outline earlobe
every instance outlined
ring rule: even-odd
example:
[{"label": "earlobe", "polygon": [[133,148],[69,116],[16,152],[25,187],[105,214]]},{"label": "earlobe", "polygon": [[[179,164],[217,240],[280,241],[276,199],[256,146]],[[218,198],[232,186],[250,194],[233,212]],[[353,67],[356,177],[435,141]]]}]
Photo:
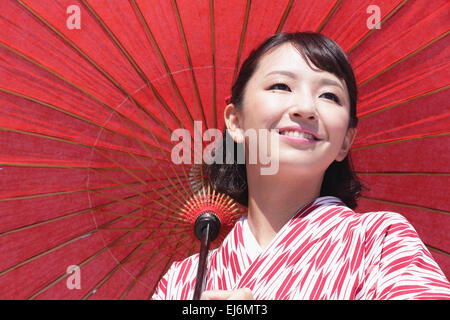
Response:
[{"label": "earlobe", "polygon": [[242,143],[244,140],[244,135],[243,135],[240,123],[240,115],[239,111],[235,106],[234,104],[230,103],[225,108],[224,112],[224,116],[225,124],[229,134],[233,139],[236,143]]},{"label": "earlobe", "polygon": [[337,160],[339,162],[344,160],[347,155],[354,140],[357,132],[357,129],[355,128],[352,128],[348,129],[346,136],[345,136],[343,144],[341,149],[336,158],[336,162]]}]

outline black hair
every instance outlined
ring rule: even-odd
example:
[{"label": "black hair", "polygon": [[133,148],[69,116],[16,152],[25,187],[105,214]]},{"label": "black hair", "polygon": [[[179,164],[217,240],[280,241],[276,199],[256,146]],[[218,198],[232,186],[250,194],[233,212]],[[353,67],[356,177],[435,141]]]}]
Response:
[{"label": "black hair", "polygon": [[[257,69],[260,58],[271,49],[286,43],[292,44],[300,53],[303,57],[307,57],[315,66],[321,70],[329,72],[344,80],[346,84],[350,100],[350,119],[348,128],[356,128],[358,121],[356,113],[357,97],[357,86],[352,67],[347,57],[340,47],[332,40],[322,34],[310,32],[298,32],[294,33],[278,33],[265,40],[259,47],[252,51],[242,65],[238,76],[232,87],[230,100],[237,108],[241,108],[246,86],[249,80]],[[334,161],[325,172],[319,196],[334,196],[340,198],[349,208],[354,209],[357,205],[356,201],[362,189],[367,189],[359,180],[355,173],[349,152],[342,161]],[[234,164],[225,163],[226,154],[224,152],[222,164],[215,162],[207,167],[207,176],[212,187],[218,191],[226,194],[244,206],[248,206],[248,188],[245,164],[238,163],[235,155]],[[229,138],[226,130],[224,129],[222,143],[223,150],[227,150],[226,143],[233,143],[234,155],[238,154],[237,150],[240,146]]]}]

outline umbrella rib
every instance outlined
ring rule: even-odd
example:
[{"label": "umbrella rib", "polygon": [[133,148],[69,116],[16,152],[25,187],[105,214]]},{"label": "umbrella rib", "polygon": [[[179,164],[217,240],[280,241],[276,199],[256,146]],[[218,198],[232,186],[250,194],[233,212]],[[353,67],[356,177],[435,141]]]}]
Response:
[{"label": "umbrella rib", "polygon": [[[106,203],[105,203],[92,208],[90,208],[84,209],[69,213],[65,215],[38,222],[28,225],[9,230],[4,232],[0,233],[0,237],[13,233],[43,225],[61,220],[93,211],[112,205],[119,203],[119,201],[114,201]],[[135,198],[138,196],[134,195],[126,198]]]},{"label": "umbrella rib", "polygon": [[[170,258],[166,264],[160,276],[158,281],[156,281],[149,295],[148,299],[150,299],[154,292],[161,278],[163,277],[167,270],[168,270],[170,261],[173,260],[174,255],[175,257],[175,252],[180,249],[178,248],[177,247],[174,253]],[[195,241],[191,246],[189,250],[187,256],[193,255],[191,254],[193,253],[196,243],[195,245]],[[152,268],[146,270],[143,274],[145,274],[155,267],[164,260],[162,259],[156,263],[156,264],[152,266]]]},{"label": "umbrella rib", "polygon": [[[123,202],[128,203],[143,210],[145,208],[146,208],[155,203],[175,214],[179,214],[179,207],[175,208],[171,208],[165,205],[159,201],[162,197],[161,198],[161,194],[159,199],[150,199],[151,201],[150,202],[143,205],[140,205],[136,203],[129,201],[126,200],[122,198],[116,197],[115,196],[104,193],[99,192],[97,191],[93,191],[93,193],[99,194],[99,195],[119,201],[119,202]],[[152,193],[157,192],[159,195],[159,191],[162,188],[158,189],[153,189],[145,193]],[[167,200],[169,205],[175,205],[170,200]],[[138,197],[138,195],[134,194],[136,195],[131,195],[134,197]],[[181,221],[185,221],[184,217],[183,219],[182,217]]]},{"label": "umbrella rib", "polygon": [[450,257],[450,253],[445,251],[441,249],[439,249],[430,245],[425,243],[425,244],[429,251],[434,251],[434,252],[442,254],[448,256],[446,257]]},{"label": "umbrella rib", "polygon": [[[357,41],[346,53],[348,55],[362,43],[371,35],[378,29],[371,29],[370,31],[366,31],[368,32],[358,40]],[[387,16],[383,18],[380,22],[380,26],[387,21],[401,8],[406,4],[408,0],[405,0],[402,2],[397,6],[390,12],[389,12]]]},{"label": "umbrella rib", "polygon": [[444,131],[440,132],[434,132],[413,136],[411,136],[393,139],[387,139],[383,141],[364,145],[360,147],[351,148],[352,151],[356,151],[361,150],[373,148],[389,145],[404,142],[411,141],[421,139],[425,139],[445,136],[450,134],[450,131]]},{"label": "umbrella rib", "polygon": [[[17,228],[13,229],[0,233],[0,237],[13,233],[47,224],[82,214],[92,211],[96,212],[95,211],[102,208],[119,203],[123,201],[138,198],[140,195],[133,195],[125,197],[124,199],[119,198],[115,198],[115,201],[110,202],[91,208],[75,211],[59,217],[53,218],[35,223]],[[174,223],[181,222],[185,222],[185,220],[178,217],[168,216],[163,216],[167,219],[168,218],[175,219],[175,221],[168,221]],[[150,204],[148,203],[132,212],[141,210]],[[149,217],[139,217],[139,218],[147,220],[156,220]],[[97,191],[94,189],[86,189],[86,191],[95,193]],[[107,188],[110,189],[120,186],[111,186]],[[152,199],[152,202],[154,203],[158,201]],[[104,214],[109,214],[104,212],[98,212]],[[96,190],[104,189],[105,188],[100,188]],[[129,216],[132,217],[136,217],[138,216]]]},{"label": "umbrella rib", "polygon": [[[116,185],[112,185],[110,186],[94,188],[87,188],[81,189],[71,190],[56,192],[52,192],[33,194],[18,196],[11,197],[7,198],[0,198],[0,202],[13,201],[32,199],[47,197],[63,195],[72,194],[76,193],[89,192],[92,190],[102,190],[113,189],[122,187],[123,186]],[[134,183],[130,183],[130,185],[135,185],[139,184],[136,182],[132,182]]]},{"label": "umbrella rib", "polygon": [[[0,272],[0,277],[1,277],[10,272],[22,266],[39,258],[59,249],[74,242],[92,234],[98,231],[98,228],[94,228],[77,236],[72,239],[66,241],[54,247],[37,254],[4,270]],[[118,221],[124,218],[119,218],[110,221],[101,226],[110,224]]]},{"label": "umbrella rib", "polygon": [[[137,254],[138,251],[142,248],[144,244],[140,244],[135,248],[112,269],[109,273],[90,290],[82,299],[82,300],[86,300],[87,299],[93,294],[95,290],[97,290],[110,278],[124,265],[127,264],[132,257]],[[148,234],[147,239],[151,237],[153,233],[149,235]],[[107,247],[111,248],[113,247],[109,246]],[[141,225],[144,223],[140,224]]]},{"label": "umbrella rib", "polygon": [[[142,143],[141,146],[145,151],[156,163],[156,164],[160,170],[160,172],[163,172],[168,180],[172,185],[173,186],[175,186],[170,176],[168,175],[166,171],[162,169],[159,162],[154,159],[154,157],[147,149]],[[153,173],[145,166],[141,163],[141,165],[148,173],[154,177]],[[170,167],[175,175],[177,178],[178,176],[173,167],[173,166],[172,162],[168,162],[170,163]],[[158,142],[158,148],[159,146],[161,152],[167,152],[161,147]],[[154,178],[158,180],[157,181],[161,183],[161,185],[165,186],[165,184],[158,178]],[[176,202],[177,201],[181,204],[182,204],[178,198],[176,198]],[[144,119],[144,122],[146,126],[148,125],[146,121]],[[140,162],[137,158],[136,161]],[[180,183],[182,182],[178,179]],[[151,130],[148,131],[151,132]],[[166,190],[168,190],[167,187]]]},{"label": "umbrella rib", "polygon": [[[147,85],[149,85],[153,93],[157,93],[157,90],[149,80],[143,71],[129,53],[123,45],[109,28],[106,24],[97,13],[86,1],[87,0],[82,0],[83,5],[90,11],[93,16],[100,24],[119,48],[141,78]],[[176,122],[180,125],[180,121],[175,115],[164,100],[159,94],[154,94],[164,108]],[[168,129],[166,124],[165,127]]]},{"label": "umbrella rib", "polygon": [[[184,185],[184,184],[181,183],[180,178],[178,174],[175,174],[175,176],[183,187],[184,193],[184,197],[183,201],[184,201],[189,197],[189,193],[186,189]],[[181,166],[184,175],[186,180],[189,181],[189,179],[185,170],[184,166]],[[174,162],[168,162],[170,163],[170,167],[174,173],[176,173],[175,170],[173,163]],[[169,182],[173,185],[172,179],[171,179],[168,177]],[[144,120],[145,125],[148,126],[148,123]],[[161,169],[160,166],[161,165],[157,162],[158,167]],[[164,170],[161,171],[164,172],[166,175],[166,171]],[[150,131],[151,133],[151,130]]]},{"label": "umbrella rib", "polygon": [[[150,264],[156,255],[158,253],[153,253],[152,255],[146,263],[139,273],[134,279],[130,285],[124,291],[121,295],[119,299],[123,300],[125,297],[134,286],[141,277],[148,271],[149,267]],[[172,254],[168,259],[162,273],[159,278],[160,279],[165,270],[166,270],[173,259],[174,254]],[[177,251],[179,246],[181,245],[180,241],[178,241],[175,249],[175,253]],[[165,243],[167,241],[164,241],[160,246]],[[157,262],[159,263],[158,264],[162,261],[161,260]],[[183,236],[182,238],[178,240],[180,240],[184,238]],[[158,280],[156,283],[160,282]]]},{"label": "umbrella rib", "polygon": [[[118,180],[108,175],[95,171],[97,172],[101,175],[113,182],[114,182],[124,187],[129,190],[133,191],[145,198],[150,199],[151,199],[149,196],[143,193],[130,185],[125,184]],[[158,189],[154,189],[151,191],[154,191],[160,196],[167,200],[165,196],[159,193],[159,191],[155,191]],[[146,181],[139,179],[140,181],[140,185],[148,185],[147,181]],[[183,203],[180,202],[181,206]]]},{"label": "umbrella rib", "polygon": [[[137,126],[146,131],[146,129],[136,122],[130,119],[95,96],[72,82],[59,74],[48,67],[41,64],[35,60],[18,51],[18,50],[10,47],[1,41],[0,42],[0,46],[17,55],[39,68],[44,70],[56,77],[65,83],[73,87],[95,101],[104,106],[113,112],[117,113],[121,117],[126,119]],[[151,118],[160,125],[159,120],[155,119],[153,115],[150,115]],[[170,130],[165,126],[161,126],[170,133]],[[169,145],[171,144],[160,137],[158,137]],[[130,100],[133,99],[129,94],[128,96]]]},{"label": "umbrella rib", "polygon": [[179,10],[177,4],[176,0],[171,0],[175,10],[175,14],[182,38],[186,56],[187,58],[190,72],[194,86],[195,97],[197,101],[198,106],[201,112],[202,120],[204,124],[206,129],[208,129],[208,125],[201,100],[197,80],[193,69],[193,65],[185,33],[183,25],[181,19]]},{"label": "umbrella rib", "polygon": [[[122,183],[108,175],[100,173],[101,172],[95,171],[101,174],[102,176],[106,177],[111,180],[111,181],[116,182],[121,184],[128,189],[138,193],[139,194],[145,198],[150,199],[148,196],[141,192],[131,187],[122,184]],[[147,182],[134,175],[134,174],[127,169],[118,164],[125,172],[138,180],[141,184],[142,185],[147,185]],[[158,189],[152,189],[152,191],[157,193],[159,196],[163,198],[170,203],[171,203],[167,198],[167,197],[160,193]],[[163,184],[162,184],[165,189],[169,192],[171,191]],[[158,202],[158,204],[167,208],[164,204]],[[177,199],[181,206],[183,203]],[[113,159],[109,159],[113,162],[116,163]],[[170,211],[174,212],[171,208]],[[159,182],[160,180],[156,178]]]},{"label": "umbrella rib", "polygon": [[[128,151],[117,150],[102,146],[95,146],[75,141],[69,140],[64,138],[38,133],[10,128],[0,127],[0,130],[12,132],[25,135],[36,137],[44,139],[52,140],[65,143],[79,146],[95,150],[100,153],[99,149],[103,149],[112,153],[129,154],[131,153]],[[149,159],[146,155],[137,154],[137,156],[142,157]],[[160,159],[159,161],[164,161],[164,160]],[[166,162],[170,162],[167,159]]]},{"label": "umbrella rib", "polygon": [[[152,234],[156,232],[156,231],[165,230],[180,230],[182,231],[172,232],[168,233],[170,234],[164,235],[160,235],[156,237],[154,237],[150,239],[147,238],[143,240],[141,240],[114,245],[115,248],[122,247],[130,246],[134,245],[145,244],[152,241],[156,239],[164,239],[172,237],[178,235],[182,235],[187,236],[186,230],[187,231],[192,231],[192,228],[190,226],[186,226],[182,227],[181,226],[175,227],[167,227],[163,228],[159,226],[152,229],[145,229],[145,231],[149,231],[153,229]],[[144,256],[140,256],[140,257],[126,263],[130,263],[142,258]],[[148,252],[145,256],[149,255]]]},{"label": "umbrella rib", "polygon": [[374,75],[365,80],[364,80],[359,84],[358,85],[358,89],[360,88],[381,75],[390,70],[399,64],[410,58],[428,47],[439,40],[447,36],[450,32],[450,31],[447,31],[442,34],[428,42],[422,46],[409,53],[405,56],[396,61],[393,62],[382,70],[378,72]]},{"label": "umbrella rib", "polygon": [[[147,37],[157,52],[160,59],[172,84],[172,88],[175,90],[178,97],[182,103],[184,109],[189,117],[192,125],[194,121],[189,111],[176,83],[165,59],[145,19],[140,9],[135,0],[130,0],[131,4],[144,27]],[[148,127],[148,131],[153,135],[153,133],[144,118],[144,124]],[[187,179],[187,173],[184,171],[184,167],[182,167],[184,173]],[[188,194],[187,189],[185,194]],[[180,126],[183,127],[183,125]]]},{"label": "umbrella rib", "polygon": [[[98,231],[101,229],[125,219],[125,217],[121,217],[109,221],[102,225],[88,231],[79,236],[78,236],[55,247],[41,253],[26,260],[1,272],[0,273],[0,277],[7,273],[32,261],[54,251],[80,239],[81,239]],[[77,265],[81,267],[109,248],[114,246],[117,243],[133,233],[134,232],[127,232],[96,253],[84,261]],[[28,299],[33,299],[63,279],[68,276],[68,274],[64,274],[33,295]],[[138,210],[129,211],[130,215],[138,211]],[[142,225],[147,222],[143,222],[138,225]],[[112,202],[106,205],[112,204],[117,202]]]},{"label": "umbrella rib", "polygon": [[398,102],[391,105],[389,105],[380,109],[373,110],[369,110],[361,113],[362,114],[358,114],[358,118],[361,119],[367,118],[375,115],[381,112],[383,112],[393,108],[416,100],[422,98],[435,94],[448,89],[450,88],[450,85],[446,85],[446,86],[429,91],[403,100],[403,101]]},{"label": "umbrella rib", "polygon": [[333,6],[320,24],[316,31],[320,33],[325,26],[326,24],[332,16],[336,11],[340,4],[341,4],[342,0],[337,0]]},{"label": "umbrella rib", "polygon": [[[140,20],[143,25],[148,39],[154,48],[157,52],[161,62],[168,76],[172,86],[175,90],[178,98],[181,102],[186,113],[193,126],[194,120],[184,100],[172,74],[164,57],[146,21],[140,9],[135,0],[129,0],[136,14]],[[180,125],[183,127],[185,126]]]},{"label": "umbrella rib", "polygon": [[209,0],[210,16],[211,39],[212,64],[213,79],[212,86],[213,84],[212,93],[212,126],[213,128],[217,128],[218,123],[217,114],[217,108],[216,99],[217,91],[216,84],[217,86],[216,79],[216,70],[215,49],[216,51],[215,44],[215,31],[214,8],[214,0]]},{"label": "umbrella rib", "polygon": [[234,83],[237,77],[240,63],[241,53],[242,55],[243,46],[247,29],[251,5],[251,0],[247,0],[245,15],[243,23],[243,28],[242,26],[240,41],[237,54],[234,73],[233,77],[233,81]]},{"label": "umbrella rib", "polygon": [[450,176],[450,172],[387,172],[389,171],[383,172],[385,171],[377,172],[366,172],[356,171],[354,172],[358,175],[371,176]]},{"label": "umbrella rib", "polygon": [[[82,267],[98,256],[103,253],[111,247],[109,246],[115,244],[118,242],[124,239],[133,233],[131,232],[127,232],[119,237],[115,240],[111,242],[108,246],[106,246],[92,255],[82,262],[76,265],[81,268]],[[36,298],[36,297],[52,287],[58,283],[69,275],[68,273],[65,273],[38,291],[28,298],[28,300],[32,300]],[[120,220],[123,218],[119,218],[115,220]]]},{"label": "umbrella rib", "polygon": [[[136,138],[132,138],[126,135],[108,128],[96,123],[93,121],[65,110],[58,107],[32,97],[3,88],[0,87],[0,91],[22,98],[39,104],[46,107],[74,118],[78,120],[82,121],[111,133],[113,133],[132,141],[136,141]],[[149,147],[156,150],[156,147],[152,145],[147,142],[145,142]],[[124,120],[122,117],[118,117],[123,121]]]},{"label": "umbrella rib", "polygon": [[[121,300],[125,299],[124,298],[130,291],[139,280],[147,269],[149,265],[152,261],[156,254],[154,252],[152,256],[152,257],[149,258],[142,269],[140,271],[137,276],[136,276],[128,287],[124,290],[119,299]],[[186,235],[177,240],[179,244],[181,240],[182,239],[186,238],[186,237]],[[170,257],[167,261],[171,261]],[[138,258],[136,258],[132,260],[136,260]],[[126,262],[129,263],[131,263],[131,261]],[[165,240],[163,243],[164,243],[167,241]]]},{"label": "umbrella rib", "polygon": [[[32,163],[28,163],[22,162],[24,163],[14,162],[0,162],[0,166],[26,167],[45,168],[50,168],[71,169],[79,169],[88,170],[93,169],[106,170],[110,170],[114,171],[117,170],[121,170],[120,168],[112,167],[97,167],[93,166],[69,165],[62,165],[46,164],[40,163],[36,164]],[[145,169],[134,168],[132,169],[129,170],[143,171]]]},{"label": "umbrella rib", "polygon": [[277,28],[275,32],[276,33],[280,33],[282,30],[289,14],[293,4],[294,0],[289,0],[288,4],[287,4],[283,14],[281,18]]},{"label": "umbrella rib", "polygon": [[394,205],[402,207],[411,208],[422,210],[448,215],[450,214],[450,212],[443,210],[422,206],[399,202],[386,200],[369,197],[363,196],[359,198],[364,199],[370,201],[377,202],[385,204]]},{"label": "umbrella rib", "polygon": [[130,99],[130,100],[135,107],[142,111],[148,116],[154,120],[158,125],[167,130],[170,135],[170,130],[158,119],[145,108],[130,94],[108,73],[96,63],[82,50],[77,46],[70,40],[48,22],[27,5],[22,2],[22,0],[17,0],[24,8],[44,24],[51,30],[68,44],[102,74],[123,94]]}]

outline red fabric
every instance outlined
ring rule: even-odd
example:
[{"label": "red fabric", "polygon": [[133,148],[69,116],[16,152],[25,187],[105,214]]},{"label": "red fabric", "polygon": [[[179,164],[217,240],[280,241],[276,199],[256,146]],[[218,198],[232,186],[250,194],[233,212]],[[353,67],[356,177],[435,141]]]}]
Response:
[{"label": "red fabric", "polygon": [[[338,42],[349,54],[359,85],[358,114],[361,118],[352,152],[356,170],[371,189],[359,202],[359,212],[386,210],[402,213],[411,222],[446,275],[450,278],[448,182],[449,144],[449,73],[448,1],[377,1],[383,22],[380,29],[372,32],[366,25],[368,7],[373,1],[269,1],[176,1],[142,0],[130,1],[26,0],[20,1],[4,0],[0,17],[0,298],[85,298],[150,298],[157,281],[171,263],[195,252],[197,244],[192,244],[185,235],[191,227],[178,220],[177,212],[190,190],[190,166],[172,166],[170,133],[181,126],[193,132],[193,120],[203,121],[203,128],[222,128],[224,103],[238,68],[253,47],[275,31],[320,30]],[[69,290],[66,285],[68,265],[80,265],[82,290]],[[68,5],[78,5],[81,11],[81,29],[69,30],[66,25]]]}]

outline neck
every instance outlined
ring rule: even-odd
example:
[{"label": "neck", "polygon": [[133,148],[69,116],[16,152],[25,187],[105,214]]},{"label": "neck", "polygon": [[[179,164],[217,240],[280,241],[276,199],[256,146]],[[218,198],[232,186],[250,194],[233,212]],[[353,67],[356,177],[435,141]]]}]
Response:
[{"label": "neck", "polygon": [[318,197],[319,197],[323,176],[294,176],[288,173],[284,175],[280,172],[278,174],[268,176],[260,175],[258,167],[252,168],[248,165],[247,170],[247,178],[249,191],[248,218],[249,227],[258,243],[263,248],[267,246],[283,226],[303,207]]}]

